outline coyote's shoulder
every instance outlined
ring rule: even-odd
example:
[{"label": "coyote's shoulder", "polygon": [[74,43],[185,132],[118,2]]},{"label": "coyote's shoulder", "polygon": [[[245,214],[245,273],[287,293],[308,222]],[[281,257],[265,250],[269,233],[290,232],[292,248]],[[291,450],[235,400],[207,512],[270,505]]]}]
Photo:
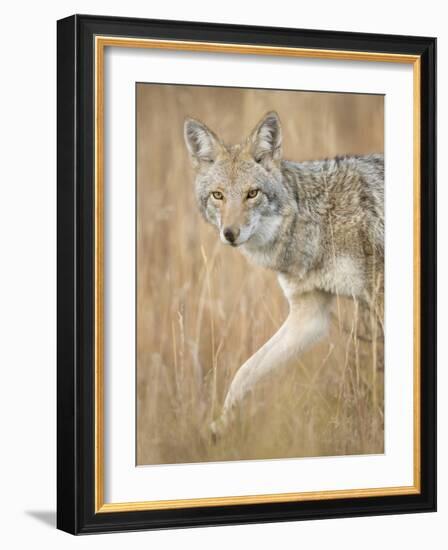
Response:
[{"label": "coyote's shoulder", "polygon": [[289,280],[294,279],[301,290],[311,290],[316,287],[333,293],[364,298],[373,292],[372,284],[381,287],[384,253],[384,163],[382,154],[374,154],[363,156],[347,156],[321,161],[299,162],[281,161],[282,181],[289,191],[290,199],[297,205],[295,213],[289,216],[272,248],[273,268]]}]

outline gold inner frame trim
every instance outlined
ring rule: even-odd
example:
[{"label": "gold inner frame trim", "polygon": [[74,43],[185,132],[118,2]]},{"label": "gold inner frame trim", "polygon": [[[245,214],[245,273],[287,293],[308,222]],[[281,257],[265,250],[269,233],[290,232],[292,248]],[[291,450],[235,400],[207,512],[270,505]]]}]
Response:
[{"label": "gold inner frame trim", "polygon": [[[95,490],[94,503],[95,513],[102,513],[233,505],[304,501],[419,494],[421,490],[421,436],[420,413],[421,402],[420,373],[420,277],[421,261],[420,238],[420,156],[421,152],[420,133],[421,101],[420,95],[421,75],[421,56],[375,52],[364,52],[337,50],[314,49],[189,41],[126,38],[110,36],[96,36],[94,45],[95,65],[95,260],[95,312],[94,378],[95,414],[94,434],[95,442],[95,455],[94,482]],[[106,47],[139,48],[217,53],[295,57],[322,59],[398,63],[413,64],[413,198],[414,202],[413,221],[414,256],[413,273],[414,322],[413,327],[414,342],[413,359],[413,396],[414,452],[413,485],[407,486],[253,495],[134,502],[104,503],[104,496],[104,53]]]}]

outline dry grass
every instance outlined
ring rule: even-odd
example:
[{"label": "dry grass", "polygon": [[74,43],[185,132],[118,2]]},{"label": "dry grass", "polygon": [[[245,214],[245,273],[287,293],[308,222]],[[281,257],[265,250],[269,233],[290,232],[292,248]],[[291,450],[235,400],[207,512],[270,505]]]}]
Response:
[{"label": "dry grass", "polygon": [[137,464],[148,464],[376,453],[382,453],[384,444],[383,401],[383,337],[370,313],[349,301],[341,300],[335,310],[335,319],[329,339],[306,353],[295,367],[261,385],[244,405],[239,420],[216,446],[207,438],[207,426],[221,405],[234,373],[278,328],[287,315],[287,304],[279,288],[274,274],[249,264],[238,251],[220,244],[216,234],[199,216],[194,201],[191,172],[182,137],[183,118],[188,115],[200,118],[229,142],[239,141],[267,110],[277,109],[283,124],[285,157],[295,160],[322,158],[338,154],[383,152],[383,98],[378,96],[266,91],[139,84],[137,93]]}]

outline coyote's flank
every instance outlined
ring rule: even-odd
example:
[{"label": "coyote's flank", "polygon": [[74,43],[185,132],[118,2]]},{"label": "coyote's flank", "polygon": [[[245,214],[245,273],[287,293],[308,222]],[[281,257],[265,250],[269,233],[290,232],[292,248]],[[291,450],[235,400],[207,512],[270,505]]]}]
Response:
[{"label": "coyote's flank", "polygon": [[196,173],[196,196],[200,211],[206,220],[217,228],[223,243],[239,248],[248,259],[268,269],[275,271],[290,308],[287,319],[274,336],[240,367],[231,383],[220,415],[211,427],[216,436],[229,425],[234,409],[254,386],[269,373],[296,362],[299,355],[312,344],[326,336],[332,300],[336,296],[348,296],[365,302],[382,323],[384,270],[384,164],[382,155],[346,156],[323,161],[295,162],[282,159],[282,133],[278,114],[271,112],[265,115],[246,140],[235,146],[226,145],[205,124],[193,119],[187,119],[184,128],[185,141]]}]

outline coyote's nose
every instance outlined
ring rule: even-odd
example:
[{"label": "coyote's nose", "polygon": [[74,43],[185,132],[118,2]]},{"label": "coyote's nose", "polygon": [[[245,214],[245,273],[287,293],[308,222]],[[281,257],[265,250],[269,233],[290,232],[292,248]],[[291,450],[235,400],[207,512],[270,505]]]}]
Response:
[{"label": "coyote's nose", "polygon": [[225,238],[229,243],[233,244],[237,238],[239,233],[240,232],[236,230],[229,227],[228,227],[223,230],[223,234]]}]

